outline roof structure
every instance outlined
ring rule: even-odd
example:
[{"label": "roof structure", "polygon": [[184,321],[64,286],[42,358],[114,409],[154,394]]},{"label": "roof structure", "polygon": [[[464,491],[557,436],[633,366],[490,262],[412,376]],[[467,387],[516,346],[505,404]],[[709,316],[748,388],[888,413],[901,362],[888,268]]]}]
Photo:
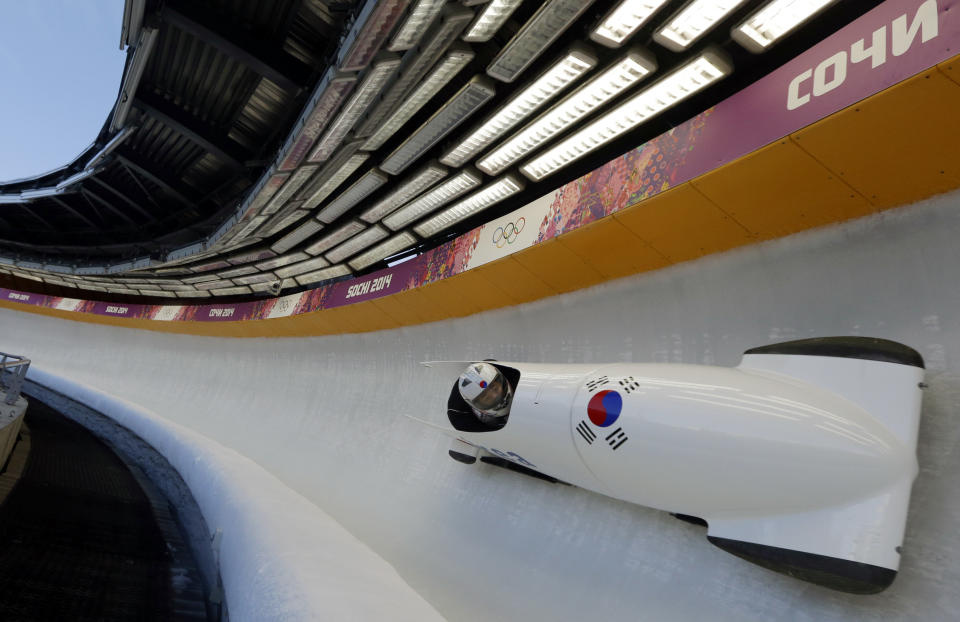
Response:
[{"label": "roof structure", "polygon": [[[42,293],[105,300],[238,299],[287,293],[383,267],[389,260],[418,253],[543,195],[724,99],[878,4],[878,0],[853,3],[818,0],[807,2],[720,0],[372,0],[353,2],[314,0],[126,0],[120,41],[128,56],[116,104],[92,146],[67,166],[34,178],[0,184],[0,277],[5,285]],[[777,22],[792,13],[800,15],[795,28]]]}]

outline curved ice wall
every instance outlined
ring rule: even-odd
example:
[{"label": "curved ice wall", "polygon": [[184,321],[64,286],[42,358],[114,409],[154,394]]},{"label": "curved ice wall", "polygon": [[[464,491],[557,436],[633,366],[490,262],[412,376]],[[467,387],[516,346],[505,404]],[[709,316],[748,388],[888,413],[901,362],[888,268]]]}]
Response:
[{"label": "curved ice wall", "polygon": [[[218,339],[164,334],[72,322],[7,310],[0,311],[4,349],[28,354],[39,368],[98,388],[179,423],[251,458],[325,511],[391,563],[421,595],[450,620],[671,620],[675,619],[750,620],[950,619],[960,607],[960,541],[955,536],[960,513],[960,373],[960,244],[960,192],[839,226],[813,231],[549,299],[460,319],[367,334],[312,338]],[[555,362],[651,361],[735,365],[746,348],[780,340],[838,334],[869,335],[902,341],[919,350],[927,361],[929,390],[925,394],[918,451],[921,471],[913,491],[900,574],[891,588],[875,597],[841,594],[772,573],[724,553],[707,543],[703,529],[654,511],[567,486],[546,484],[486,465],[464,466],[446,457],[447,439],[401,416],[442,417],[448,384],[434,380],[417,364],[421,360],[479,358]]]}]

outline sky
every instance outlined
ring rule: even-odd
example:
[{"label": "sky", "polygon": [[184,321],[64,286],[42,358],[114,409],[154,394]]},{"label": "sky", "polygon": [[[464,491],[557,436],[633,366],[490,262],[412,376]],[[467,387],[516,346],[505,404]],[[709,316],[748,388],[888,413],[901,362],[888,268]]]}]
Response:
[{"label": "sky", "polygon": [[124,0],[0,0],[0,182],[36,176],[69,163],[93,142],[106,120],[118,94],[126,53],[119,48]]}]

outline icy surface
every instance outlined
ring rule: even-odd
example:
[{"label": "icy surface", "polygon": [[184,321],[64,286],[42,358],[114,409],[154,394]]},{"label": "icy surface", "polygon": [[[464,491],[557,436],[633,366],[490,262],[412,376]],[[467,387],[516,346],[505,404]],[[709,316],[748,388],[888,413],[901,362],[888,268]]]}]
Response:
[{"label": "icy surface", "polygon": [[192,491],[208,524],[223,531],[219,546],[220,569],[232,621],[352,620],[408,620],[412,622],[442,619],[433,608],[404,583],[395,570],[311,502],[290,489],[251,460],[183,426],[164,419],[135,404],[108,395],[94,388],[30,367],[30,379],[81,402],[110,417],[153,445],[178,471]]},{"label": "icy surface", "polygon": [[[446,618],[457,621],[522,620],[953,620],[960,607],[960,418],[960,244],[960,195],[952,194],[909,208],[708,258],[559,297],[462,319],[371,334],[312,338],[233,340],[170,335],[69,322],[9,310],[0,312],[3,349],[28,354],[39,368],[77,382],[121,417],[136,417],[180,463],[196,469],[197,498],[208,495],[210,529],[223,528],[225,563],[230,539],[251,539],[249,551],[232,554],[231,615],[258,619],[283,616],[270,607],[296,606],[301,598],[333,599],[345,585],[367,594],[370,579],[352,575],[349,547],[335,538],[328,553],[325,535],[336,527],[309,502],[317,505],[396,568],[402,577]],[[814,586],[756,567],[709,545],[702,529],[661,513],[570,487],[545,483],[486,465],[467,466],[448,459],[446,438],[400,415],[442,419],[448,384],[417,365],[422,360],[489,358],[551,362],[653,361],[736,365],[744,349],[787,339],[843,334],[876,336],[901,341],[921,351],[929,367],[918,451],[921,471],[914,487],[900,574],[890,589],[876,596],[852,596]],[[256,593],[235,595],[239,585],[258,585]],[[251,460],[266,469],[247,476]],[[278,527],[277,516],[287,516],[292,526]],[[283,491],[274,476],[300,494]],[[360,609],[347,619],[370,617]]]}]

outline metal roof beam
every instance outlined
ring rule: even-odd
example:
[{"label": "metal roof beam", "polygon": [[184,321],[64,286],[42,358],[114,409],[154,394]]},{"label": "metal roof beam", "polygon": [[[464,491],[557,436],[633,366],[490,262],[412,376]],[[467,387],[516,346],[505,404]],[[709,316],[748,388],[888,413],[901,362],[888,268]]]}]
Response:
[{"label": "metal roof beam", "polygon": [[58,197],[50,197],[63,208],[74,216],[87,224],[95,230],[100,231],[102,228],[73,207],[68,203]]},{"label": "metal roof beam", "polygon": [[132,208],[150,221],[155,221],[156,217],[152,214],[144,209],[137,203],[128,198],[128,197],[118,190],[114,188],[96,176],[92,176],[91,180],[112,194],[120,199]]},{"label": "metal roof beam", "polygon": [[244,166],[243,162],[245,155],[240,145],[225,137],[213,127],[206,124],[192,115],[186,112],[160,97],[150,93],[143,93],[138,95],[134,101],[134,105],[148,115],[184,136],[234,169],[242,170]]},{"label": "metal roof beam", "polygon": [[204,41],[226,55],[243,64],[260,75],[270,80],[285,90],[296,93],[305,88],[308,83],[312,72],[311,68],[275,46],[267,45],[249,33],[224,23],[224,18],[193,3],[171,0],[164,6],[161,16],[164,21]]},{"label": "metal roof beam", "polygon": [[80,190],[82,194],[102,205],[111,212],[119,216],[130,224],[136,226],[138,224],[125,213],[114,206],[110,203],[87,188],[84,188]]},{"label": "metal roof beam", "polygon": [[116,154],[117,159],[131,171],[158,185],[169,194],[174,197],[183,204],[190,207],[197,207],[197,202],[188,197],[189,191],[182,189],[180,184],[171,180],[167,180],[151,170],[149,164],[140,163],[135,155],[124,150],[119,150]]},{"label": "metal roof beam", "polygon": [[39,221],[47,230],[54,231],[58,230],[49,222],[45,219],[41,217],[32,210],[29,203],[25,204],[18,205],[23,211],[35,220]]}]

